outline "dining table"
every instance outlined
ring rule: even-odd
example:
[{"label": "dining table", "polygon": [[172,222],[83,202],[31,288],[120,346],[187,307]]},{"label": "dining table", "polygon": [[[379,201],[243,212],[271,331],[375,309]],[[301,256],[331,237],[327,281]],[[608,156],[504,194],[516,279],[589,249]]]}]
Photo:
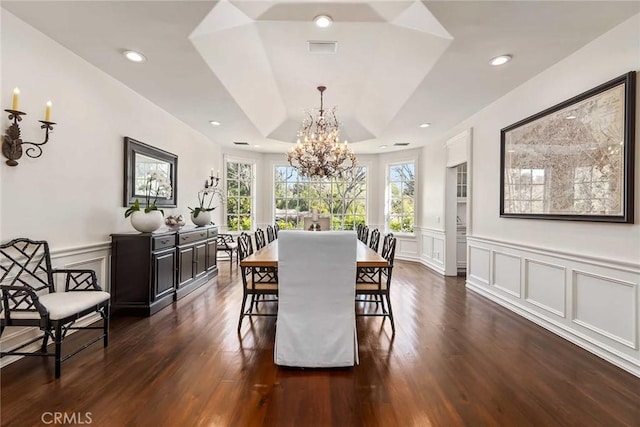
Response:
[{"label": "dining table", "polygon": [[[278,267],[278,241],[277,239],[240,261],[241,267]],[[388,267],[388,261],[360,240],[357,240],[357,268],[372,267]]]}]

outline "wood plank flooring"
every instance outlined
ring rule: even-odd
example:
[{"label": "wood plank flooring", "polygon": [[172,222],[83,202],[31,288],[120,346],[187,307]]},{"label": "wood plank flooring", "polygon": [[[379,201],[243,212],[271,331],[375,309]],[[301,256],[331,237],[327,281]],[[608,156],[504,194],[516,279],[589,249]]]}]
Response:
[{"label": "wood plank flooring", "polygon": [[[237,269],[222,261],[218,279],[150,318],[112,318],[110,346],[104,350],[99,343],[63,363],[61,380],[54,380],[52,359],[25,358],[0,370],[2,426],[43,425],[43,412],[89,413],[94,426],[547,426],[640,426],[640,379],[465,289],[462,278],[443,278],[421,265],[397,261],[393,275],[392,298],[398,330],[393,338],[388,320],[358,317],[360,365],[355,368],[323,370],[284,369],[273,365],[274,318],[255,318],[252,322],[245,320],[240,338],[235,334],[242,288]],[[73,348],[81,333],[69,338],[66,349]]]}]

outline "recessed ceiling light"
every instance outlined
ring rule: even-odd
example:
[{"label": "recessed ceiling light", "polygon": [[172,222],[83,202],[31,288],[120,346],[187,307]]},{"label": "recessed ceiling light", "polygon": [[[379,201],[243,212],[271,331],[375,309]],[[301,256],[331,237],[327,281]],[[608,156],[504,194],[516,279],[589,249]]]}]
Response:
[{"label": "recessed ceiling light", "polygon": [[507,153],[515,153],[515,150],[511,149],[512,150],[507,150]]},{"label": "recessed ceiling light", "polygon": [[497,66],[502,65],[508,62],[512,59],[512,56],[507,54],[508,55],[503,55],[495,57],[496,58],[491,59],[490,64],[493,66]]},{"label": "recessed ceiling light", "polygon": [[138,52],[129,50],[127,50],[123,52],[123,53],[126,58],[131,61],[140,63],[146,61],[146,57],[142,54]]},{"label": "recessed ceiling light", "polygon": [[259,148],[262,146],[258,145],[254,145],[255,148]]},{"label": "recessed ceiling light", "polygon": [[220,122],[216,121],[210,121],[210,124],[214,126],[220,126],[221,124]]},{"label": "recessed ceiling light", "polygon": [[578,117],[574,115],[570,115],[565,118],[568,120],[572,120],[577,118]]},{"label": "recessed ceiling light", "polygon": [[332,18],[330,16],[326,15],[320,15],[316,17],[315,16],[314,21],[315,25],[320,28],[327,28],[331,26],[333,22]]},{"label": "recessed ceiling light", "polygon": [[420,123],[420,128],[426,128],[430,126],[430,123],[422,123],[421,125]]},{"label": "recessed ceiling light", "polygon": [[387,145],[380,145],[379,148],[384,149],[388,148],[387,147]]}]

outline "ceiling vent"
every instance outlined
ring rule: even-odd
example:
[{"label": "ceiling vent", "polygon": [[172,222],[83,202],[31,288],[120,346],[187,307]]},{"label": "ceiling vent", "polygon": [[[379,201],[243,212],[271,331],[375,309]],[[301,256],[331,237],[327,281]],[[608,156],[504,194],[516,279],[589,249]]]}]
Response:
[{"label": "ceiling vent", "polygon": [[241,145],[245,146],[250,144],[248,142],[240,141],[234,141],[233,144],[237,145]]},{"label": "ceiling vent", "polygon": [[316,54],[333,54],[337,53],[337,41],[308,41],[308,52]]},{"label": "ceiling vent", "polygon": [[397,146],[407,146],[411,143],[404,142],[402,143],[395,143],[392,145]]}]

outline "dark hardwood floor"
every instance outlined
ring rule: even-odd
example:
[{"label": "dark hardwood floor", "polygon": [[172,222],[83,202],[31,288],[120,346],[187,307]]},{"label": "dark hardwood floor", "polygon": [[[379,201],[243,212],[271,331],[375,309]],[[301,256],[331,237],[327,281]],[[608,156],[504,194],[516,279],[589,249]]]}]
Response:
[{"label": "dark hardwood floor", "polygon": [[[640,425],[640,379],[465,289],[463,278],[443,278],[416,263],[396,262],[392,292],[398,334],[392,339],[390,324],[379,318],[358,318],[360,366],[346,369],[304,370],[278,368],[273,362],[274,318],[256,318],[243,324],[241,339],[236,332],[242,285],[235,266],[229,275],[229,263],[222,261],[218,279],[150,318],[112,318],[110,347],[103,349],[99,343],[63,363],[61,380],[54,380],[52,360],[28,357],[0,370],[2,426],[43,425],[43,413],[64,412],[87,424],[86,412],[96,426],[395,426],[550,426],[559,425],[592,426]],[[66,348],[72,348],[80,333],[69,338]]]}]

